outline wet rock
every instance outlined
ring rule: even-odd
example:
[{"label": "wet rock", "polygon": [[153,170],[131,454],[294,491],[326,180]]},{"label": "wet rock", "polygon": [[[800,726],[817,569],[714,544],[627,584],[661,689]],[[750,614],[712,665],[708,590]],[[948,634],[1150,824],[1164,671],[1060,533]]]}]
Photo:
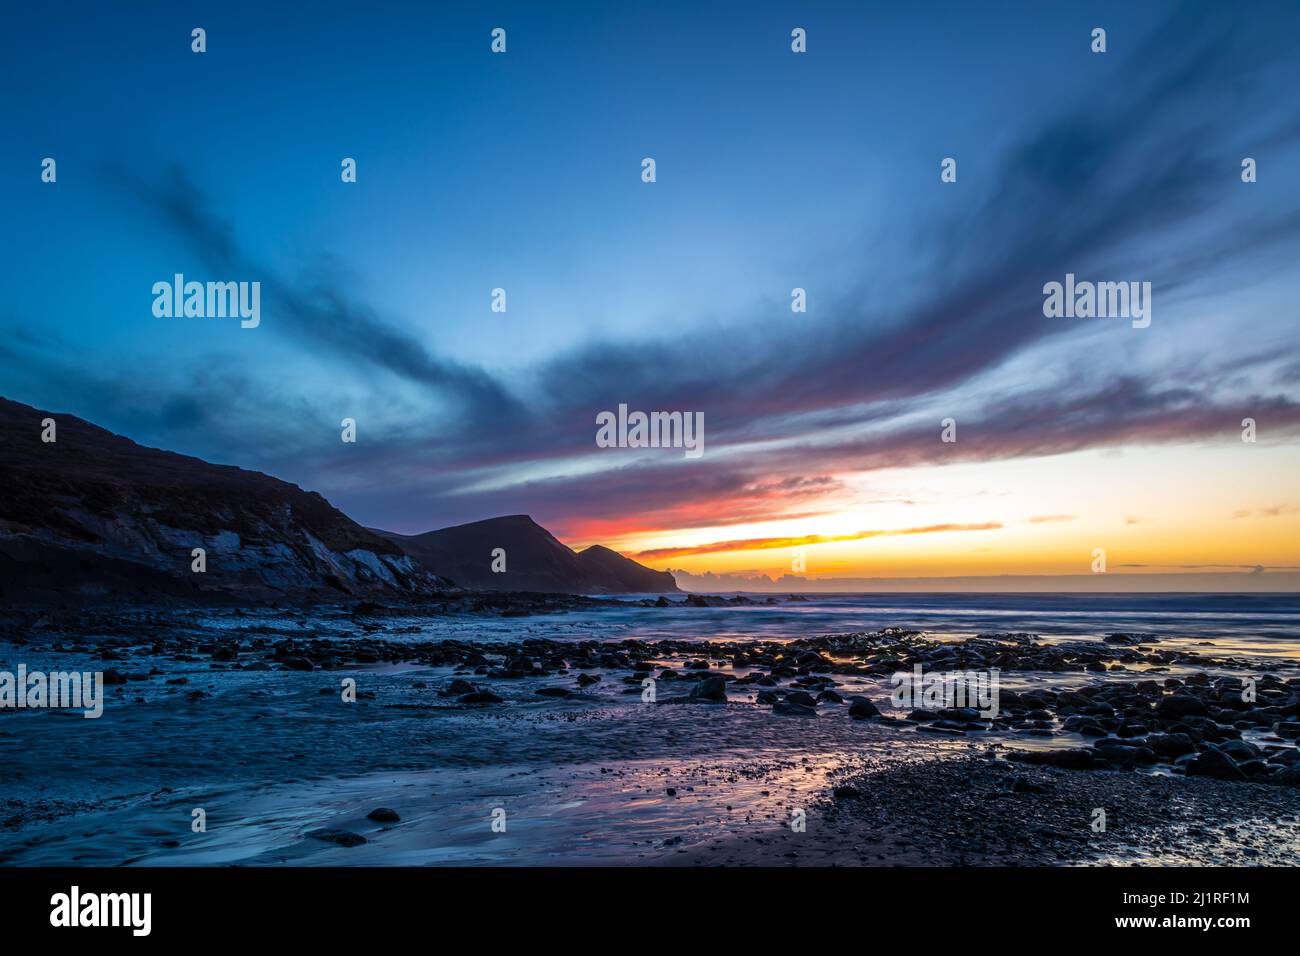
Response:
[{"label": "wet rock", "polygon": [[1174,719],[1190,716],[1206,716],[1209,712],[1208,706],[1200,699],[1189,694],[1181,694],[1177,693],[1161,699],[1157,706],[1157,713],[1164,717]]},{"label": "wet rock", "polygon": [[1020,762],[1034,764],[1044,764],[1065,769],[1091,769],[1097,766],[1097,758],[1094,751],[1081,748],[1069,748],[1056,750],[1034,751],[1010,751],[1007,755],[1008,759]]},{"label": "wet rock", "polygon": [[1273,784],[1296,787],[1300,787],[1300,764],[1292,764],[1274,772],[1270,775],[1262,778],[1265,782]]},{"label": "wet rock", "polygon": [[850,705],[848,711],[850,717],[858,719],[864,719],[880,716],[880,711],[871,700],[861,696],[855,696],[850,698]]},{"label": "wet rock", "polygon": [[503,702],[503,698],[489,691],[484,690],[466,694],[458,698],[458,703],[471,704],[491,704]]},{"label": "wet rock", "polygon": [[816,702],[815,698],[810,694],[805,691],[793,691],[786,694],[785,702],[796,705],[815,708]]},{"label": "wet rock", "polygon": [[1247,780],[1246,776],[1231,758],[1218,749],[1212,748],[1198,754],[1184,764],[1185,772],[1190,776],[1205,776],[1223,780]]},{"label": "wet rock", "polygon": [[1240,762],[1259,759],[1262,753],[1259,748],[1247,742],[1240,740],[1228,740],[1219,745],[1218,749],[1235,761]]},{"label": "wet rock", "polygon": [[1192,753],[1196,750],[1193,740],[1188,735],[1181,733],[1168,733],[1149,735],[1145,742],[1157,755],[1167,758],[1174,758]]},{"label": "wet rock", "polygon": [[815,707],[803,704],[786,701],[778,701],[773,706],[773,713],[779,715],[793,716],[816,717],[817,713]]},{"label": "wet rock", "polygon": [[353,847],[367,843],[366,838],[349,830],[324,828],[311,831],[305,835],[310,838],[333,843],[343,847]]},{"label": "wet rock", "polygon": [[572,692],[567,688],[555,686],[541,687],[535,691],[535,695],[554,698],[563,698],[571,696]]},{"label": "wet rock", "polygon": [[711,676],[703,679],[690,691],[689,699],[698,701],[727,702],[726,685],[725,679],[719,676]]},{"label": "wet rock", "polygon": [[858,788],[850,785],[841,785],[833,788],[832,795],[836,800],[855,799],[861,798],[862,794]]},{"label": "wet rock", "polygon": [[311,671],[316,668],[312,661],[304,657],[289,657],[284,659],[280,663],[287,669],[297,671]]},{"label": "wet rock", "polygon": [[1125,768],[1132,768],[1136,766],[1149,766],[1155,763],[1157,759],[1155,753],[1148,747],[1110,738],[1095,741],[1094,745],[1106,762],[1115,766]]},{"label": "wet rock", "polygon": [[389,808],[381,807],[373,810],[367,814],[367,819],[381,823],[394,823],[399,822],[401,818],[397,812]]},{"label": "wet rock", "polygon": [[456,678],[449,685],[446,692],[449,695],[457,696],[474,693],[477,689],[472,683],[462,678]]}]

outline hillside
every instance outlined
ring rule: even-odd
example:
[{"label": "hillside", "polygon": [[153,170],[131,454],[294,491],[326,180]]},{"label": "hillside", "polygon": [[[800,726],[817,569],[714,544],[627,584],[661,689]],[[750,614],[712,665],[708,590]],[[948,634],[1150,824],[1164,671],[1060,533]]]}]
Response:
[{"label": "hillside", "polygon": [[[528,516],[513,514],[411,536],[379,531],[422,565],[465,586],[487,590],[595,594],[643,592],[662,593],[678,591],[672,575],[645,567],[608,549],[597,545],[576,554]],[[505,550],[505,572],[492,571],[493,551],[499,548]]]},{"label": "hillside", "polygon": [[[38,599],[55,596],[186,597],[227,595],[244,597],[377,596],[419,596],[451,585],[426,571],[389,540],[358,525],[319,495],[267,475],[146,447],[70,415],[43,411],[0,398],[0,597]],[[50,417],[58,424],[56,442],[42,442],[42,421]],[[206,550],[206,572],[196,574],[191,568],[193,548]]]}]

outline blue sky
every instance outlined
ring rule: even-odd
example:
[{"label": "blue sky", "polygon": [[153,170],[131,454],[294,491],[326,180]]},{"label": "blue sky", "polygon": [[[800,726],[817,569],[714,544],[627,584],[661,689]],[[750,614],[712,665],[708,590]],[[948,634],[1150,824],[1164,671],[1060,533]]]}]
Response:
[{"label": "blue sky", "polygon": [[[0,257],[9,278],[0,317],[0,395],[75,414],[146,443],[267,471],[322,493],[362,522],[412,532],[502,512],[527,511],[579,540],[639,515],[639,529],[668,532],[827,509],[819,497],[893,461],[935,464],[929,433],[945,409],[989,426],[961,454],[988,461],[1130,444],[1194,441],[1245,406],[1267,408],[1289,430],[1296,416],[1297,121],[1296,7],[1261,3],[1240,17],[1216,4],[743,4],[318,4],[309,16],[255,4],[81,4],[58,16],[29,6],[7,13],[0,70],[4,141],[0,156]],[[687,473],[675,462],[594,454],[594,413],[619,404],[704,410],[711,438],[706,463]],[[1154,327],[1141,336],[1098,325],[1045,325],[1039,287],[1069,270],[1103,279],[1152,279],[1157,293]],[[154,318],[150,286],[178,271],[190,278],[263,281],[262,327]],[[1024,410],[1065,398],[1079,407],[1036,430]],[[359,446],[341,447],[337,422],[357,418]],[[808,289],[809,313],[789,313],[791,287]],[[1242,185],[1238,162],[1258,158],[1260,182]],[[958,183],[938,182],[942,157],[958,158]],[[790,53],[791,27],[807,28],[809,53]],[[1108,29],[1108,53],[1089,52],[1091,27]],[[489,30],[508,30],[508,53],[489,53]],[[39,182],[42,157],[58,159],[58,183]],[[342,157],[357,158],[358,183],[339,182]],[[491,288],[507,289],[508,314],[489,311]],[[191,27],[207,29],[208,53],[190,52]],[[641,157],[656,158],[658,182],[640,182]]]}]

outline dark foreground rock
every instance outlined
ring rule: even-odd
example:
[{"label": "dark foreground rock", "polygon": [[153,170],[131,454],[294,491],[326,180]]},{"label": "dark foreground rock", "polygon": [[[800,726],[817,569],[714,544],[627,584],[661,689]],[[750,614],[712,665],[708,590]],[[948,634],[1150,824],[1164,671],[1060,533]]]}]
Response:
[{"label": "dark foreground rock", "polygon": [[341,829],[318,829],[307,833],[306,836],[310,838],[333,843],[343,847],[354,847],[367,843],[365,837],[350,831]]}]

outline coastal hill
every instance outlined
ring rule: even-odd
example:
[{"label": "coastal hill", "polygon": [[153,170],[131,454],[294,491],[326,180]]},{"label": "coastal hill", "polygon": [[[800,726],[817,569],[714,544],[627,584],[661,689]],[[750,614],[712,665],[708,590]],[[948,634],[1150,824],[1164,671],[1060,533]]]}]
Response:
[{"label": "coastal hill", "polygon": [[[499,518],[411,537],[367,530],[331,505],[323,496],[264,474],[143,446],[69,414],[52,413],[0,398],[0,600],[50,601],[87,599],[243,601],[258,600],[417,599],[458,588],[579,594],[677,590],[671,574],[652,571],[603,547],[576,554],[527,517]],[[491,551],[506,548],[508,572],[491,572]],[[44,419],[55,420],[54,442],[42,441]],[[193,570],[195,548],[204,549],[205,571]]]},{"label": "coastal hill", "polygon": [[[600,545],[575,553],[527,515],[513,515],[493,518],[412,536],[376,531],[400,547],[415,560],[466,587],[502,591],[532,591],[587,594],[618,593],[666,593],[679,591],[672,575],[665,571],[655,571]],[[493,571],[493,551],[504,550],[505,571]]]},{"label": "coastal hill", "polygon": [[[0,592],[5,598],[64,596],[129,598],[225,596],[244,598],[287,596],[419,596],[452,584],[418,565],[390,541],[358,525],[319,495],[267,475],[143,446],[73,416],[42,411],[0,397]],[[192,569],[194,548],[204,548],[206,568],[201,574]],[[56,422],[55,442],[42,441],[43,419]]]}]

